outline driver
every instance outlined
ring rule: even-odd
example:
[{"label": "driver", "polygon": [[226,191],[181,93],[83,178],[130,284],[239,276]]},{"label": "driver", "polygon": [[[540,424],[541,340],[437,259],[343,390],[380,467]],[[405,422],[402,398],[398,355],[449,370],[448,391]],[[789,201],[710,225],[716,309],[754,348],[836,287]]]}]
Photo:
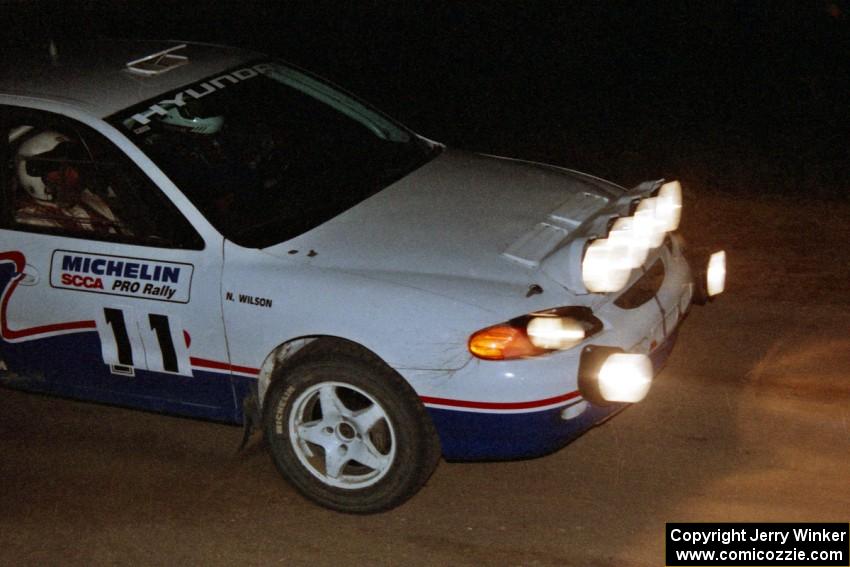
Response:
[{"label": "driver", "polygon": [[124,233],[121,224],[106,202],[84,185],[88,181],[82,173],[84,164],[90,160],[84,159],[85,153],[79,143],[56,131],[46,130],[30,137],[19,145],[17,156],[17,176],[19,184],[23,191],[17,204],[15,219],[18,223],[34,226],[63,229],[73,232]]},{"label": "driver", "polygon": [[245,167],[240,153],[250,146],[229,143],[225,128],[225,116],[207,108],[198,101],[186,101],[180,106],[166,102],[159,105],[168,111],[155,122],[161,127],[157,135],[147,137],[146,142],[151,145],[159,160],[167,165],[166,169],[175,173],[178,179],[186,179],[191,181],[181,184],[181,188],[187,195],[216,226],[224,226],[230,222],[237,200],[234,187],[252,187],[257,176],[252,163]]}]

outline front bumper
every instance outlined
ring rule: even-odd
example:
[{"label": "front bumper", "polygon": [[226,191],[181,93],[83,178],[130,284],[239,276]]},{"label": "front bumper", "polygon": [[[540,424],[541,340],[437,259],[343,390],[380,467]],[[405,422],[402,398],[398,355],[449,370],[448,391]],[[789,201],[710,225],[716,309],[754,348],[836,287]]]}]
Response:
[{"label": "front bumper", "polygon": [[[468,411],[435,407],[427,408],[439,433],[444,457],[448,460],[503,460],[538,457],[558,450],[595,425],[605,420],[630,404],[597,405],[584,400],[577,390],[574,396],[563,404],[537,411],[511,411],[510,407],[499,411]],[[656,374],[662,369],[674,346],[678,333],[674,331],[649,354]]]},{"label": "front bumper", "polygon": [[[584,348],[575,348],[539,358],[496,362],[474,359],[465,367],[449,375],[420,381],[416,385],[437,429],[445,458],[452,460],[499,460],[535,457],[557,450],[629,404],[607,403],[582,394],[579,377]],[[594,312],[605,324],[605,331],[589,339],[593,346],[617,349],[622,352],[649,355],[655,375],[660,371],[671,352],[677,336],[678,326],[689,310],[694,289],[692,274],[677,242],[663,249],[658,259],[664,263],[665,274],[663,281],[650,300],[639,306],[626,309],[616,306],[612,298],[596,306]]]}]

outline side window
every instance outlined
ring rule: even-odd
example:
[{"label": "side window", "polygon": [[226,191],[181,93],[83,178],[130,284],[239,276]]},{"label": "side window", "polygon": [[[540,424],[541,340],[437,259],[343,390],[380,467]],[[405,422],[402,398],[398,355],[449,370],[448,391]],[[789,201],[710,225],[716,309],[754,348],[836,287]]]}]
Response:
[{"label": "side window", "polygon": [[19,230],[82,238],[161,247],[203,249],[203,241],[186,219],[137,166],[109,141],[87,127],[64,120],[23,113],[19,116],[4,116],[0,141],[3,145],[3,226]]}]

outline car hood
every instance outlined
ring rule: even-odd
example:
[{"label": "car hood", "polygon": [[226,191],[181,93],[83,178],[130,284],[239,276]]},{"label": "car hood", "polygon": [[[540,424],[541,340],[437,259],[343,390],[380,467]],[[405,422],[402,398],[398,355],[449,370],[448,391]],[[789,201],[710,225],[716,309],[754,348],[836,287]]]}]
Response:
[{"label": "car hood", "polygon": [[541,278],[540,264],[547,255],[564,244],[582,223],[624,192],[620,187],[584,174],[551,166],[447,149],[432,161],[344,213],[290,241],[265,249],[267,253],[277,256],[303,255],[316,267],[333,268],[423,289],[477,304],[476,296],[523,293]]}]

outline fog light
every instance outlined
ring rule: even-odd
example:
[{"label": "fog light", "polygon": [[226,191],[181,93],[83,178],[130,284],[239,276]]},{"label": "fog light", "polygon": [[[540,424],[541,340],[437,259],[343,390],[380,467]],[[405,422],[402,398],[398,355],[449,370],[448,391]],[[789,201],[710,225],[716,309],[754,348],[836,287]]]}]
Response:
[{"label": "fog light", "polygon": [[648,243],[637,235],[635,229],[635,219],[631,217],[624,217],[617,219],[609,233],[608,238],[609,245],[614,251],[614,258],[621,263],[621,267],[631,270],[639,267],[646,261],[649,251]]},{"label": "fog light", "polygon": [[714,252],[710,257],[706,273],[706,288],[708,296],[714,296],[720,294],[725,290],[726,271],[726,256],[725,251]]},{"label": "fog light", "polygon": [[583,341],[585,337],[585,330],[583,325],[577,320],[567,317],[533,317],[527,326],[527,333],[532,344],[538,348],[549,349],[566,349],[576,345]]},{"label": "fog light", "polygon": [[645,397],[649,390],[653,376],[653,369],[652,364],[648,356],[641,354],[616,353],[610,355],[603,364],[599,372],[598,378],[599,392],[605,400],[613,402],[627,402],[632,403],[640,401]]},{"label": "fog light", "polygon": [[675,231],[678,227],[681,219],[682,199],[681,184],[677,181],[672,181],[662,185],[657,196],[656,213],[656,217],[664,231],[670,232]]},{"label": "fog light", "polygon": [[658,198],[653,197],[642,200],[638,206],[633,216],[634,220],[634,230],[637,237],[641,239],[643,246],[649,249],[660,246],[665,236],[665,220],[658,215]]},{"label": "fog light", "polygon": [[617,252],[609,244],[609,240],[602,238],[593,241],[587,249],[582,264],[582,277],[587,291],[599,293],[620,291],[628,281],[631,270],[618,261]]}]

